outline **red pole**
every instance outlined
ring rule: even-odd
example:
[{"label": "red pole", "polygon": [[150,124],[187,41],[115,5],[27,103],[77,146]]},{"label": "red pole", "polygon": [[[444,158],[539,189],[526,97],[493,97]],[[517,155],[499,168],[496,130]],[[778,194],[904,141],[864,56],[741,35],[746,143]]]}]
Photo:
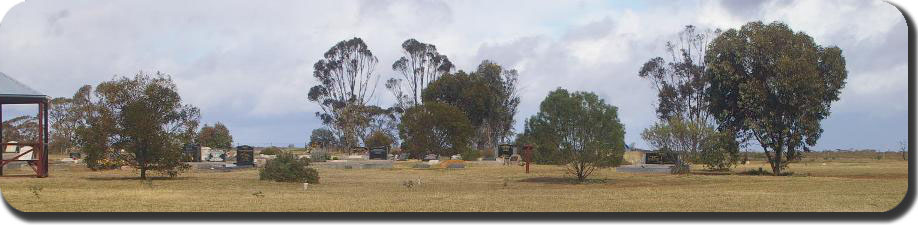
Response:
[{"label": "red pole", "polygon": [[43,131],[42,148],[42,162],[43,172],[42,177],[48,177],[49,173],[49,152],[48,148],[49,140],[49,119],[48,121],[49,114],[50,102],[46,99],[43,104],[43,116],[44,120],[43,127]]},{"label": "red pole", "polygon": [[38,172],[37,177],[40,178],[44,177],[46,168],[43,166],[45,161],[45,157],[44,152],[45,152],[44,139],[44,122],[45,124],[44,117],[44,104],[39,103],[38,122],[38,142],[36,148],[39,151],[32,154],[38,154]]}]

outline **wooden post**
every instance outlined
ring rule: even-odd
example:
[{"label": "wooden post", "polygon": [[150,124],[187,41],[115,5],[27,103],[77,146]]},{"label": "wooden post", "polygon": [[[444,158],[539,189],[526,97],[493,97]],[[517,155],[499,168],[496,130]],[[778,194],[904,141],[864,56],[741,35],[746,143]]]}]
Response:
[{"label": "wooden post", "polygon": [[38,103],[39,110],[37,119],[38,125],[38,135],[37,146],[33,149],[37,151],[32,153],[38,155],[37,168],[37,177],[42,178],[46,173],[45,160],[46,158],[44,142],[45,129],[44,111],[45,105],[42,103]]},{"label": "wooden post", "polygon": [[[4,141],[3,138],[3,130],[2,125],[0,125],[0,154],[1,154],[6,151],[5,150],[6,146]],[[0,176],[3,176],[3,167],[2,163],[3,163],[2,159],[2,155],[0,155]],[[3,104],[0,104],[0,124],[2,124],[3,120],[2,118],[3,113],[2,112]]]}]

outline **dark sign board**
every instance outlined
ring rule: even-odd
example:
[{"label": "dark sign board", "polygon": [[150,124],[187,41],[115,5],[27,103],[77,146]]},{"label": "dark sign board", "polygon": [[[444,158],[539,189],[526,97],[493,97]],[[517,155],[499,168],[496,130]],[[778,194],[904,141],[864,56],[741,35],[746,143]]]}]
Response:
[{"label": "dark sign board", "polygon": [[369,152],[369,159],[372,160],[376,159],[381,160],[387,160],[388,158],[388,147],[373,147]]},{"label": "dark sign board", "polygon": [[254,148],[251,146],[244,145],[242,146],[238,146],[237,148],[236,159],[237,160],[236,165],[239,166],[254,165]]},{"label": "dark sign board", "polygon": [[516,146],[507,144],[503,144],[498,146],[498,157],[508,157],[514,155],[516,152]]}]

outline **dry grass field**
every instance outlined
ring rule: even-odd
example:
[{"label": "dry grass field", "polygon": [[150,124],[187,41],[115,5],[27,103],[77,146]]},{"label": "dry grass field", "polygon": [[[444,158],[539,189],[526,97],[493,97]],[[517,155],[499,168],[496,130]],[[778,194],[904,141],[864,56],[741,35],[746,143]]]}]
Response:
[{"label": "dry grass field", "polygon": [[[444,211],[479,212],[572,211],[658,212],[705,211],[729,212],[736,211],[783,211],[804,212],[865,211],[876,212],[891,210],[903,199],[908,187],[907,161],[890,159],[850,159],[827,161],[817,160],[792,164],[790,168],[796,175],[783,177],[699,173],[691,175],[659,175],[618,173],[613,169],[605,169],[594,175],[588,184],[573,184],[562,167],[538,165],[527,175],[520,166],[503,166],[498,164],[472,163],[466,169],[412,169],[412,162],[398,162],[393,169],[320,169],[321,184],[311,184],[304,192],[302,184],[280,183],[258,180],[257,170],[249,169],[230,172],[216,172],[208,170],[192,170],[175,179],[159,179],[146,183],[136,179],[137,172],[126,170],[96,172],[77,166],[53,166],[50,178],[0,177],[0,190],[7,203],[20,211],[91,212],[110,212],[114,211],[147,212],[181,211],[188,212],[247,212],[276,211],[280,212],[371,211],[439,212]],[[761,161],[734,168],[734,172],[769,167]],[[402,184],[409,180],[421,183],[410,188]],[[26,170],[6,172],[26,174]]]}]

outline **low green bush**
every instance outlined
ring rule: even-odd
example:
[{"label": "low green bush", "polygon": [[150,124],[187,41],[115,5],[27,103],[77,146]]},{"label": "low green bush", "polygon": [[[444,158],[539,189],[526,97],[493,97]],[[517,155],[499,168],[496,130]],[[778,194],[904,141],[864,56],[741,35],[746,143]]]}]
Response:
[{"label": "low green bush", "polygon": [[280,153],[275,159],[268,161],[264,168],[260,169],[259,176],[261,180],[270,180],[280,182],[318,183],[319,183],[319,172],[313,168],[308,168],[309,160],[304,158],[299,158],[292,154],[286,153]]},{"label": "low green bush", "polygon": [[477,161],[480,156],[481,158],[481,154],[480,151],[474,149],[470,149],[462,153],[461,154],[461,158],[466,161]]},{"label": "low green bush", "polygon": [[323,162],[330,159],[330,156],[327,150],[320,148],[315,148],[317,149],[313,149],[310,153],[310,157],[312,161],[317,162]]},{"label": "low green bush", "polygon": [[284,152],[280,148],[274,147],[269,147],[261,151],[261,154],[266,155],[278,155]]}]

